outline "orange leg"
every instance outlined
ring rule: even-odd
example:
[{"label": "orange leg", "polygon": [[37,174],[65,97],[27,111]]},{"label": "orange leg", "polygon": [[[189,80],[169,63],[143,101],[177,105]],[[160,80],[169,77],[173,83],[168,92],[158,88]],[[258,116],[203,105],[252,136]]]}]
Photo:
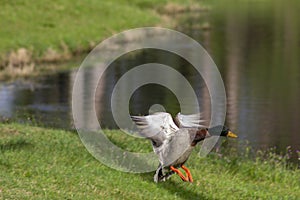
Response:
[{"label": "orange leg", "polygon": [[180,170],[177,169],[172,166],[170,166],[170,169],[179,175],[182,180],[185,181],[189,181],[188,177],[186,177],[182,174]]},{"label": "orange leg", "polygon": [[184,171],[186,172],[188,180],[190,181],[188,182],[193,182],[193,179],[191,173],[188,168],[183,165],[181,166]]}]

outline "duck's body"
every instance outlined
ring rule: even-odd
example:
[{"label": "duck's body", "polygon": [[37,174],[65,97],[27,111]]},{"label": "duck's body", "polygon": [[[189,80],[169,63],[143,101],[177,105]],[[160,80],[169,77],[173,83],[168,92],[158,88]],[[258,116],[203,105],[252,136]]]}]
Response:
[{"label": "duck's body", "polygon": [[[162,172],[157,171],[156,176],[153,177],[155,182],[163,181],[170,177],[176,171],[170,170],[171,165],[172,166],[177,169],[183,166],[188,159],[194,148],[198,142],[205,139],[209,134],[206,129],[190,128],[181,128],[176,131],[172,137],[168,140],[160,147],[161,151],[156,151],[159,158],[160,164],[157,170],[162,170]],[[196,141],[195,142],[195,138],[200,136],[202,138]],[[158,176],[159,173],[163,174],[162,176]],[[168,172],[164,175],[165,170]]]},{"label": "duck's body", "polygon": [[[188,159],[193,149],[196,145],[199,142],[210,136],[209,131],[210,130],[199,124],[202,122],[199,114],[189,115],[183,115],[178,113],[174,121],[169,113],[159,112],[152,115],[144,116],[131,116],[140,130],[141,135],[151,140],[154,152],[157,153],[160,164],[154,176],[154,181],[156,182],[163,181],[176,172],[184,181],[193,181],[190,172],[184,165],[184,164]],[[187,177],[184,176],[177,168],[182,168],[186,171]],[[218,129],[221,133],[222,129]]]},{"label": "duck's body", "polygon": [[[159,160],[163,167],[171,165],[176,166],[185,163],[192,151],[195,146],[195,144],[193,144],[194,139],[198,130],[198,132],[202,131],[202,130],[187,128],[182,128],[178,130],[168,139],[159,147],[154,147],[155,151],[159,157]],[[208,135],[207,131],[203,131],[203,139]]]}]

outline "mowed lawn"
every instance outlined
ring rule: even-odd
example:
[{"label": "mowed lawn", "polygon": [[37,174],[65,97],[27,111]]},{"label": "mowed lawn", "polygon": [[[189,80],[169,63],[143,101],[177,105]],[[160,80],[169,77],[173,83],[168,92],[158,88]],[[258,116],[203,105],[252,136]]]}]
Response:
[{"label": "mowed lawn", "polygon": [[[8,123],[0,125],[0,198],[5,199],[300,199],[300,172],[296,167],[286,167],[285,163],[281,163],[271,158],[253,160],[227,156],[220,157],[213,153],[205,158],[200,158],[195,151],[186,165],[190,168],[194,179],[194,184],[182,182],[180,178],[174,175],[166,182],[155,184],[153,180],[153,172],[141,174],[126,173],[109,168],[102,164],[86,151],[76,132],[44,128],[24,124]],[[106,131],[107,136],[117,145],[129,150],[146,151],[151,150],[150,143],[145,140],[132,138],[123,134],[117,130]]]},{"label": "mowed lawn", "polygon": [[[54,71],[64,70],[76,67],[80,64],[75,60],[84,55],[102,41],[118,33],[129,29],[161,25],[171,28],[173,23],[173,18],[162,14],[167,7],[171,10],[178,9],[180,10],[193,7],[201,3],[195,0],[134,0],[113,0],[109,1],[89,0],[84,1],[58,0],[53,1],[49,0],[37,1],[32,0],[20,1],[1,0],[0,5],[1,9],[0,14],[0,80],[11,79],[22,76],[30,76],[50,73]],[[76,61],[76,64],[70,64],[68,67],[64,65],[50,65],[52,66],[40,65],[47,63],[61,63],[67,61]]]},{"label": "mowed lawn", "polygon": [[97,43],[110,36],[121,31],[133,28],[156,25],[163,20],[156,11],[168,3],[177,3],[181,5],[191,4],[195,4],[195,0],[183,1],[185,0],[133,0],[129,1],[125,0],[113,0],[109,1],[89,0],[83,1],[61,0],[52,1],[50,0],[36,1],[32,0],[20,1],[1,0],[0,3],[1,8],[0,15],[0,55],[4,56],[9,52],[21,48],[25,48],[34,53],[33,57],[40,57],[50,49],[57,51],[65,51],[67,49],[72,52],[81,51],[97,44]]}]

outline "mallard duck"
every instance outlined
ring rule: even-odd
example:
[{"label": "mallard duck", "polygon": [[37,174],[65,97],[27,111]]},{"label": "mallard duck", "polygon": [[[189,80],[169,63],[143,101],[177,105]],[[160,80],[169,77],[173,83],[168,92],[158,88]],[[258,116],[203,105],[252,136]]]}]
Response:
[{"label": "mallard duck", "polygon": [[[190,170],[184,166],[185,163],[188,159],[193,149],[197,144],[199,142],[213,135],[223,136],[236,138],[238,136],[233,133],[225,126],[221,125],[210,128],[207,128],[201,125],[200,114],[186,115],[178,113],[173,121],[172,117],[169,113],[163,112],[160,112],[145,116],[131,116],[133,120],[136,124],[140,131],[141,136],[143,136],[151,140],[154,152],[158,155],[159,165],[154,176],[154,181],[158,182],[167,180],[174,173],[178,174],[183,181],[193,182],[193,179]],[[186,176],[178,169],[181,168],[186,172]]]}]

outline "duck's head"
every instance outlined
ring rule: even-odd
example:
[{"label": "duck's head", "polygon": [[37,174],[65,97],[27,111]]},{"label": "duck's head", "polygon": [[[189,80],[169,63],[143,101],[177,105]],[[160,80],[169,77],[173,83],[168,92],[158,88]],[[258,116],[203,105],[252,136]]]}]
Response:
[{"label": "duck's head", "polygon": [[238,136],[231,131],[228,127],[221,125],[217,125],[219,126],[212,127],[207,129],[207,131],[208,131],[210,135],[215,136],[222,136],[226,137],[237,138]]},{"label": "duck's head", "polygon": [[225,126],[219,125],[211,128],[208,128],[198,129],[193,137],[194,137],[192,141],[192,146],[194,146],[199,142],[210,136],[222,136],[226,137],[237,138],[238,136],[232,132],[231,133],[230,129]]}]

